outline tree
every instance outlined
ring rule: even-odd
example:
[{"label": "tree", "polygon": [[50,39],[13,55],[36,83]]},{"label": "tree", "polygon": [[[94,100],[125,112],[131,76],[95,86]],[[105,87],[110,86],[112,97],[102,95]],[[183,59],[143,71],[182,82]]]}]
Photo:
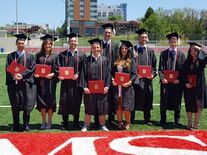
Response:
[{"label": "tree", "polygon": [[146,12],[143,19],[141,20],[144,22],[153,14],[155,13],[153,9],[150,7],[149,7]]},{"label": "tree", "polygon": [[66,21],[65,24],[64,22],[62,26],[57,28],[56,30],[59,34],[61,36],[65,36],[67,33],[67,26]]},{"label": "tree", "polygon": [[123,19],[123,17],[118,15],[119,16],[110,16],[109,15],[108,20],[113,21],[122,21]]}]

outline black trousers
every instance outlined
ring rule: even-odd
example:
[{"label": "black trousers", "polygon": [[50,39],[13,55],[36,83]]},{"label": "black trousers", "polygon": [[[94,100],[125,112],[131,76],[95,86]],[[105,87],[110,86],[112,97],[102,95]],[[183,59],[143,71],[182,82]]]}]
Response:
[{"label": "black trousers", "polygon": [[[13,120],[13,126],[17,128],[19,127],[19,122],[20,118],[19,120],[20,111],[18,110],[12,110]],[[30,114],[27,114],[27,112],[25,109],[23,112],[23,124],[24,126],[29,124],[30,118]]]},{"label": "black trousers", "polygon": [[[150,122],[151,114],[151,110],[145,110],[144,112],[143,110],[144,119],[145,123]],[[131,114],[131,123],[133,123],[135,119],[135,111],[132,111]]]},{"label": "black trousers", "polygon": [[[160,122],[162,123],[166,123],[166,117],[167,119],[166,110],[160,110],[161,119]],[[180,110],[174,110],[174,122],[176,123],[180,121]]]}]

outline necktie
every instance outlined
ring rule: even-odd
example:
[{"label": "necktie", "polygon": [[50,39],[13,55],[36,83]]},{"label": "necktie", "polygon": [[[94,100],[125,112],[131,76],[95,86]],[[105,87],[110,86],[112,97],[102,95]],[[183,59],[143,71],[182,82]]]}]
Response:
[{"label": "necktie", "polygon": [[108,47],[108,43],[106,41],[103,45],[103,48],[107,48]]},{"label": "necktie", "polygon": [[138,52],[142,53],[143,51],[143,47],[140,46],[138,49]]},{"label": "necktie", "polygon": [[73,54],[69,51],[68,53],[68,57],[71,57],[72,55]]},{"label": "necktie", "polygon": [[170,53],[170,57],[173,59],[175,55],[176,51],[175,50],[171,50]]}]

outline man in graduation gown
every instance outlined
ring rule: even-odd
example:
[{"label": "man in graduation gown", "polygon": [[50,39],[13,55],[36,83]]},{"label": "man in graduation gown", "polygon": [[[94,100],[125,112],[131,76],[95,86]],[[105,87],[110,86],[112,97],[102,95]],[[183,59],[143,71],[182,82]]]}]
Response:
[{"label": "man in graduation gown", "polygon": [[[14,131],[19,131],[20,127],[19,126],[19,117],[20,111],[23,111],[23,130],[28,131],[30,130],[29,124],[30,118],[30,114],[34,107],[36,100],[36,86],[34,83],[33,75],[35,66],[35,61],[34,56],[30,54],[25,52],[24,49],[26,40],[29,39],[26,35],[22,34],[19,34],[15,35],[17,38],[16,42],[17,50],[11,53],[7,56],[6,69],[6,80],[7,90],[11,106],[13,118],[13,126],[11,130]],[[9,72],[8,69],[13,60],[25,67],[25,71],[24,69],[23,72],[14,74],[14,75]]]},{"label": "man in graduation gown", "polygon": [[[149,77],[139,77],[139,84],[135,84],[134,86],[135,90],[135,110],[138,110],[143,111],[144,115],[144,120],[146,124],[151,125],[150,119],[151,117],[151,112],[150,112],[153,107],[153,87],[152,82],[153,78],[155,78],[157,74],[156,70],[156,64],[157,60],[153,49],[149,48],[146,44],[148,41],[148,33],[146,29],[144,29],[142,28],[135,32],[138,34],[138,43],[135,47],[134,45],[134,55],[135,61],[137,66],[148,66],[152,68],[151,76]],[[132,124],[135,118],[135,111],[133,111],[132,114],[131,119]]]},{"label": "man in graduation gown", "polygon": [[[110,73],[110,69],[109,64],[106,58],[100,54],[101,50],[101,41],[98,37],[94,39],[88,41],[91,45],[91,55],[86,58],[86,60],[84,64],[83,73],[81,77],[81,83],[82,87],[84,90],[84,99],[85,111],[84,126],[81,131],[85,132],[86,131],[87,131],[90,125],[90,121],[91,115],[98,115],[99,125],[100,123],[100,129],[103,131],[108,131],[108,130],[105,124],[105,116],[108,112],[108,101],[107,96],[110,84],[110,80],[111,78]],[[102,81],[104,85],[103,86],[103,93],[92,93],[90,90],[90,86],[91,86],[89,81]]]},{"label": "man in graduation gown", "polygon": [[[101,25],[104,30],[103,36],[102,43],[101,45],[103,49],[102,51],[102,55],[106,57],[109,63],[110,69],[111,67],[111,63],[118,57],[119,45],[119,44],[112,41],[112,37],[114,32],[114,26],[112,24],[108,23]],[[109,125],[114,125],[115,114],[114,103],[112,103],[112,96],[113,96],[112,92],[112,88],[111,87],[109,88],[108,99],[109,106],[108,121]],[[98,123],[98,118],[99,117],[95,116],[95,124],[97,127]]]},{"label": "man in graduation gown", "polygon": [[[160,86],[160,112],[161,116],[160,125],[165,125],[166,123],[166,110],[174,110],[174,123],[176,126],[180,126],[180,117],[181,103],[183,88],[182,90],[181,79],[181,73],[180,75],[181,68],[185,61],[185,56],[177,47],[178,41],[180,37],[178,33],[174,33],[168,34],[166,37],[168,38],[170,47],[164,51],[160,54],[159,68]],[[169,82],[167,79],[163,72],[167,70],[174,71],[178,71],[178,76],[173,82]]]},{"label": "man in graduation gown", "polygon": [[70,48],[65,51],[64,51],[58,55],[57,63],[56,67],[57,67],[56,71],[58,75],[59,73],[59,67],[74,67],[74,74],[75,74],[73,79],[64,79],[64,77],[62,77],[58,76],[61,81],[60,97],[58,114],[62,115],[63,123],[62,130],[68,129],[68,114],[72,114],[74,118],[73,123],[73,127],[78,129],[79,127],[80,129],[79,123],[79,119],[80,107],[82,99],[83,89],[79,86],[80,82],[80,76],[84,60],[86,58],[85,53],[82,52],[77,50],[78,43],[78,39],[79,35],[74,33],[70,33],[70,34],[66,36],[69,37],[69,42],[68,40],[69,47]]}]

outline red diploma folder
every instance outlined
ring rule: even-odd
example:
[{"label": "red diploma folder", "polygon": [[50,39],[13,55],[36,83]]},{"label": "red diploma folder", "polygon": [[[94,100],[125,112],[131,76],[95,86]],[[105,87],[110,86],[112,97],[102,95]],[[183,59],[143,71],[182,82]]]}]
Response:
[{"label": "red diploma folder", "polygon": [[119,85],[121,85],[125,83],[129,82],[130,78],[130,74],[126,73],[117,72],[116,71],[115,76],[114,82],[118,84]]},{"label": "red diploma folder", "polygon": [[191,87],[196,87],[197,85],[197,75],[193,74],[189,75],[187,75],[188,82],[193,86]]},{"label": "red diploma folder", "polygon": [[88,83],[89,90],[91,94],[102,93],[103,95],[104,91],[104,81],[102,80],[89,80]]},{"label": "red diploma folder", "polygon": [[73,79],[74,77],[74,67],[59,67],[59,76],[65,77],[63,78],[65,79]]},{"label": "red diploma folder", "polygon": [[51,73],[51,66],[49,65],[36,64],[35,74],[37,74],[41,77],[45,77],[49,74]]},{"label": "red diploma folder", "polygon": [[165,79],[169,82],[171,83],[172,82],[177,79],[177,78],[179,74],[179,72],[178,71],[170,70],[167,70],[163,71]]},{"label": "red diploma folder", "polygon": [[141,78],[151,78],[152,72],[152,68],[153,67],[149,66],[138,65],[137,68],[138,76]]},{"label": "red diploma folder", "polygon": [[13,75],[24,72],[27,68],[13,60],[7,69],[7,73],[8,72]]}]

